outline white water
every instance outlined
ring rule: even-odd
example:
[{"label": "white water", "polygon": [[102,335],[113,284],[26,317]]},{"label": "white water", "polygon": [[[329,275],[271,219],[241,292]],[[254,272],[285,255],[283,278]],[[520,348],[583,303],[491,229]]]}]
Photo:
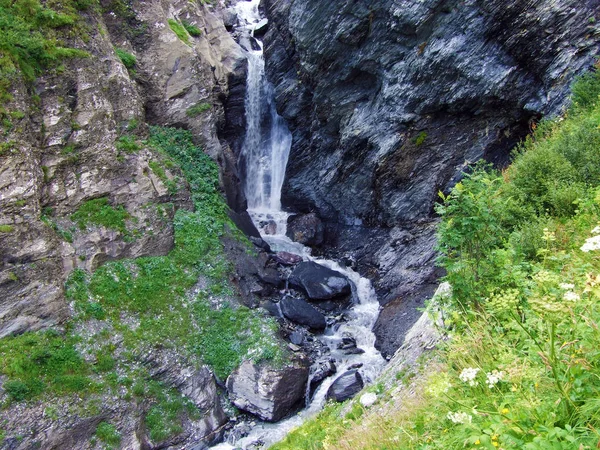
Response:
[{"label": "white water", "polygon": [[[287,251],[342,273],[354,283],[353,296],[356,303],[346,315],[351,316],[349,320],[329,326],[319,338],[330,350],[330,354],[324,356],[324,360],[334,359],[337,370],[336,374],[324,380],[314,394],[307,407],[296,415],[274,424],[259,422],[248,435],[236,441],[216,445],[213,449],[228,450],[236,448],[264,448],[284,438],[289,432],[320,411],[324,404],[327,391],[332,383],[352,365],[362,365],[359,370],[366,384],[373,381],[385,364],[385,360],[375,348],[375,336],[372,329],[378,316],[380,307],[370,281],[348,268],[342,267],[337,262],[311,257],[309,248],[290,240],[286,235],[286,225],[289,214],[281,210],[281,191],[291,143],[291,135],[284,121],[276,112],[273,89],[264,76],[264,60],[262,54],[262,45],[259,41],[260,50],[250,50],[248,57],[248,82],[246,102],[247,133],[244,141],[240,163],[245,169],[245,193],[248,200],[249,212],[265,241],[269,243],[273,251]],[[260,0],[242,1],[236,5],[239,19],[244,21],[250,31],[261,19],[257,9]],[[354,337],[357,345],[365,353],[348,355],[336,348],[344,336]]]}]

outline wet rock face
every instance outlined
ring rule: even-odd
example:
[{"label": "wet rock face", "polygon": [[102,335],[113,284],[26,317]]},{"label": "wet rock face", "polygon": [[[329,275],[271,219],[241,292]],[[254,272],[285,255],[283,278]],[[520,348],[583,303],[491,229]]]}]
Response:
[{"label": "wet rock face", "polygon": [[305,215],[295,216],[290,216],[287,226],[286,235],[292,240],[307,246],[319,246],[323,244],[324,240],[324,226],[321,221],[315,213],[310,213]]},{"label": "wet rock face", "polygon": [[502,162],[511,146],[523,136],[531,119],[561,111],[573,76],[590,66],[599,49],[600,25],[589,20],[597,14],[597,1],[555,0],[517,2],[502,0],[350,1],[340,2],[265,0],[265,7],[270,23],[264,40],[268,74],[276,87],[278,109],[288,121],[294,137],[284,189],[284,204],[317,211],[322,219],[350,224],[391,225],[414,220],[430,215],[438,190],[446,190],[454,183],[465,165],[482,157]]},{"label": "wet rock face", "polygon": [[297,360],[291,365],[278,369],[265,366],[259,366],[247,360],[227,378],[227,389],[229,397],[236,407],[256,415],[263,420],[275,422],[287,415],[296,407],[304,395],[309,372],[308,362],[304,360]]},{"label": "wet rock face", "polygon": [[265,0],[264,5],[270,24],[264,39],[267,74],[275,86],[278,110],[288,122],[293,138],[283,195],[283,204],[304,212],[316,212],[326,225],[324,253],[332,257],[350,255],[360,273],[373,281],[383,309],[376,326],[377,346],[390,357],[401,343],[405,332],[418,317],[414,309],[436,288],[434,206],[439,190],[447,191],[460,179],[463,168],[483,157],[501,165],[508,159],[508,151],[530,128],[530,122],[544,115],[557,114],[567,102],[568,88],[575,76],[590,67],[600,48],[600,23],[589,20],[598,14],[597,0],[543,0],[539,1],[481,0],[375,0],[307,1]]},{"label": "wet rock face", "polygon": [[289,286],[303,290],[311,300],[325,300],[347,295],[351,293],[351,288],[350,281],[342,274],[311,261],[307,262],[302,262],[298,264],[288,278]]}]

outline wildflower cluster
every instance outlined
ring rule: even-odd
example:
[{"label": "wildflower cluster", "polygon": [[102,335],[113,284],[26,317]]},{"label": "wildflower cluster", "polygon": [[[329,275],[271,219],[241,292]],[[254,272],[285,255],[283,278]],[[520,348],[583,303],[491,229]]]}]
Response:
[{"label": "wildflower cluster", "polygon": [[471,386],[475,386],[479,383],[475,380],[477,373],[481,370],[478,368],[465,368],[465,370],[464,368],[459,376],[460,380],[464,382],[469,384]]},{"label": "wildflower cluster", "polygon": [[499,371],[495,369],[491,372],[486,373],[486,383],[489,388],[493,388],[498,382],[502,381],[502,380],[504,376],[505,375],[503,371]]},{"label": "wildflower cluster", "polygon": [[496,314],[500,314],[506,312],[514,311],[519,303],[520,294],[517,289],[509,289],[494,294],[486,299],[487,308],[491,313]]},{"label": "wildflower cluster", "polygon": [[456,424],[472,423],[472,417],[471,415],[464,412],[448,412],[447,417],[449,420]]},{"label": "wildflower cluster", "polygon": [[600,250],[600,235],[596,235],[592,237],[587,239],[586,239],[585,243],[579,248],[584,252],[588,252],[598,250]]}]

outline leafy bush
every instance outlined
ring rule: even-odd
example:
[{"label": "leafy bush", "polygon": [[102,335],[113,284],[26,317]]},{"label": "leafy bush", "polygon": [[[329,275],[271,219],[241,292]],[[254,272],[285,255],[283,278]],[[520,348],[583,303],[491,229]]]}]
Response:
[{"label": "leafy bush", "polygon": [[133,153],[141,149],[141,147],[138,143],[135,136],[129,135],[125,135],[118,138],[115,144],[115,146],[119,152]]},{"label": "leafy bush", "polygon": [[191,107],[186,110],[186,115],[189,117],[196,117],[205,112],[211,109],[211,105],[208,103],[200,103]]}]

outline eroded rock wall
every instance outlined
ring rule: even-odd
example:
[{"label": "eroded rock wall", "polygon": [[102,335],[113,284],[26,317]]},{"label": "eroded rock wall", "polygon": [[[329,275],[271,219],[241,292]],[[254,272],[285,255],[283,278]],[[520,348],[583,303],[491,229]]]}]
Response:
[{"label": "eroded rock wall", "polygon": [[[264,7],[271,24],[264,40],[268,74],[276,87],[278,109],[293,130],[293,142],[284,189],[283,204],[308,212],[315,211],[329,224],[329,239],[344,250],[355,253],[364,272],[372,272],[383,304],[406,300],[409,285],[413,294],[433,276],[433,231],[424,222],[431,221],[438,191],[448,191],[470,164],[482,158],[500,164],[506,163],[510,150],[541,116],[558,114],[568,100],[568,89],[575,76],[589,68],[600,50],[599,0],[552,0],[536,1],[476,0],[374,1],[264,0]],[[355,242],[356,232],[343,226],[379,227],[387,239],[372,238],[378,242]],[[400,342],[379,344],[391,355]],[[429,255],[413,254],[415,249],[424,250]],[[391,328],[383,334],[395,334]]]},{"label": "eroded rock wall", "polygon": [[[88,52],[90,57],[68,60],[60,73],[50,73],[38,79],[33,88],[18,84],[14,88],[14,102],[9,106],[26,114],[15,122],[7,136],[0,159],[0,224],[6,227],[0,234],[0,336],[57,325],[68,316],[63,294],[63,282],[73,268],[94,269],[106,260],[168,253],[173,243],[171,220],[177,208],[193,208],[185,185],[175,193],[168,191],[165,177],[159,177],[148,164],[161,159],[142,143],[148,132],[145,123],[187,128],[223,169],[223,184],[232,204],[244,204],[238,193],[234,158],[227,144],[219,140],[217,133],[226,123],[223,105],[229,94],[229,81],[245,78],[245,56],[224,27],[218,8],[182,1],[165,2],[154,1],[131,5],[118,15],[105,5],[105,13],[82,13],[84,39],[73,39],[70,45]],[[112,206],[123,206],[130,216],[135,240],[101,226],[81,230],[68,218],[86,201],[106,196]],[[184,20],[200,29],[202,34],[183,43],[170,28],[168,19]],[[128,71],[115,52],[116,47],[136,56],[137,63]],[[134,152],[123,147],[123,138],[136,140],[140,148]],[[207,110],[195,115],[186,112],[197,104],[210,105]],[[166,179],[174,179],[179,174],[166,168]]]}]

